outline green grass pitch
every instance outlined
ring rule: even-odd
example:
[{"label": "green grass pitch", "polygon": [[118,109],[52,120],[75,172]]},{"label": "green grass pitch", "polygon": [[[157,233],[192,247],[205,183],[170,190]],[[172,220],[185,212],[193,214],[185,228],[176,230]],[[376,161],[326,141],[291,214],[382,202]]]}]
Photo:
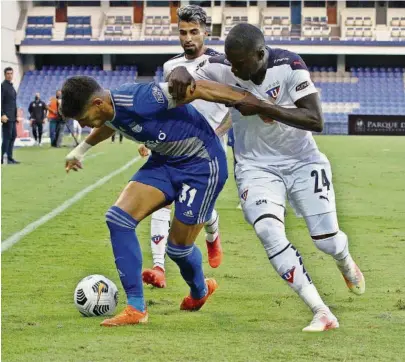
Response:
[{"label": "green grass pitch", "polygon": [[[100,273],[115,281],[120,291],[119,311],[125,306],[125,299],[114,264],[104,213],[115,200],[130,177],[144,161],[139,162],[24,238],[2,255],[2,361],[357,361],[405,361],[405,137],[341,137],[324,136],[316,138],[320,147],[332,162],[340,226],[349,235],[351,253],[363,271],[367,282],[366,294],[360,297],[350,294],[333,261],[314,247],[303,222],[289,210],[286,223],[289,240],[300,250],[308,271],[322,296],[339,319],[340,329],[320,334],[305,335],[300,330],[311,321],[311,313],[273,270],[258,239],[237,208],[238,199],[232,171],[217,204],[224,252],[224,262],[217,270],[209,269],[203,235],[197,241],[204,255],[204,267],[206,275],[217,279],[220,288],[199,313],[180,312],[179,305],[188,290],[173,262],[167,260],[168,288],[162,290],[144,287],[150,316],[148,325],[106,329],[99,326],[102,318],[83,318],[73,306],[73,292],[78,280],[90,274]],[[104,152],[87,160],[82,171],[66,175],[63,168],[66,149],[31,148],[16,151],[16,158],[23,164],[2,166],[2,241],[58,206],[85,187],[123,165],[137,155],[136,146],[127,140],[122,145],[105,143],[92,150],[93,154]],[[143,249],[144,266],[151,266],[148,218],[137,229]]]}]

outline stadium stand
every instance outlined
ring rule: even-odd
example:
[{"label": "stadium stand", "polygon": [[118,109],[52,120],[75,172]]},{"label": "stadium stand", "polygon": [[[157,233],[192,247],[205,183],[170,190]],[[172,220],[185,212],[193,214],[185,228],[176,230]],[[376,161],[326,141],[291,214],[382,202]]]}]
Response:
[{"label": "stadium stand", "polygon": [[[300,47],[304,44],[310,47],[322,44],[342,45],[378,48],[378,44],[390,42],[393,55],[397,46],[405,46],[405,8],[386,7],[385,12],[378,14],[378,6],[372,7],[351,6],[340,1],[335,12],[331,12],[327,2],[320,2],[316,7],[303,1],[299,12],[295,14],[292,6],[286,6],[280,1],[270,2],[248,2],[220,2],[212,2],[204,7],[208,16],[209,44],[221,47],[226,36],[235,24],[247,22],[261,28],[269,45],[284,48],[289,44]],[[56,22],[54,7],[33,7],[28,9],[21,28],[22,38],[34,45],[39,38],[38,47],[47,42],[67,42],[73,40],[85,48],[91,41],[102,48],[104,42],[111,47],[124,45],[142,48],[143,44],[150,46],[164,47],[172,41],[178,47],[178,24],[172,19],[175,9],[161,5],[149,6],[147,1],[142,6],[142,17],[137,16],[133,6],[68,6],[66,22]],[[310,68],[314,82],[320,93],[324,108],[326,124],[324,133],[347,133],[348,114],[366,114],[405,115],[404,68],[384,64],[377,68],[361,66],[350,69],[344,62],[338,65],[337,56],[334,52],[333,66],[312,66],[318,62],[313,59]],[[46,67],[25,73],[18,94],[18,102],[25,110],[36,91],[40,91],[44,99],[48,99],[68,75],[87,74],[95,77],[105,88],[114,87],[119,84],[137,79],[163,81],[163,71],[159,61],[150,66],[147,74],[151,74],[156,66],[153,76],[138,75],[136,66],[122,66],[118,59],[109,61],[104,71],[94,66]],[[141,70],[142,58],[140,50],[138,63]],[[118,45],[109,41],[121,41]],[[126,45],[127,41],[138,41]]]},{"label": "stadium stand", "polygon": [[29,104],[33,99],[35,92],[41,93],[41,99],[48,101],[52,95],[53,97],[56,90],[60,89],[65,79],[71,76],[78,75],[88,75],[93,77],[106,88],[114,88],[123,83],[136,81],[137,75],[137,66],[117,66],[115,71],[106,71],[102,70],[97,66],[75,66],[51,66],[49,67],[45,66],[40,70],[29,71],[25,73],[18,91],[17,104],[25,110],[28,109]]},{"label": "stadium stand", "polygon": [[[401,115],[405,114],[405,68],[351,68],[349,72],[339,73],[332,68],[318,67],[310,67],[312,78],[320,93],[325,117],[325,126],[324,133],[331,134],[343,134],[347,133],[347,120],[349,114],[359,114],[370,115],[374,114],[395,115]],[[370,89],[379,90],[376,92],[370,92]],[[398,92],[398,88],[404,90],[403,92]]]}]

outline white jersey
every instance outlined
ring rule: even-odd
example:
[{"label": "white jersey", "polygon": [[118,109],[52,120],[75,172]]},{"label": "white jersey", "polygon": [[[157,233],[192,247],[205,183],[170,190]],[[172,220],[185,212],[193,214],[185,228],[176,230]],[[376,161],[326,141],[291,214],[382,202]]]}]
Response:
[{"label": "white jersey", "polygon": [[[191,103],[207,120],[213,129],[216,130],[221,123],[229,113],[229,109],[225,105],[205,101],[203,100],[196,100]],[[193,72],[196,68],[196,67],[207,59],[212,56],[218,56],[221,54],[212,49],[207,48],[204,54],[197,58],[193,59],[187,59],[184,53],[177,56],[171,59],[164,63],[163,67],[163,71],[164,79],[166,80],[171,71],[175,68],[179,66],[183,66],[187,68],[189,72]]]},{"label": "white jersey", "polygon": [[[279,122],[266,123],[258,116],[241,117],[233,121],[233,126],[235,142],[234,148],[237,165],[240,170],[248,170],[254,168],[267,168],[273,166],[285,166],[292,165],[300,161],[315,161],[324,159],[324,155],[320,153],[311,132],[294,128]],[[236,77],[231,70],[231,66],[224,56],[217,56],[207,59],[204,63],[199,65],[192,74],[195,79],[202,79],[211,80],[245,89],[249,91],[262,100],[272,100],[278,105],[288,108],[296,108],[294,103],[299,99],[310,94],[317,92],[304,62],[297,54],[282,49],[268,48],[269,54],[268,67],[264,81],[261,85],[257,85],[250,81],[245,81]]]}]

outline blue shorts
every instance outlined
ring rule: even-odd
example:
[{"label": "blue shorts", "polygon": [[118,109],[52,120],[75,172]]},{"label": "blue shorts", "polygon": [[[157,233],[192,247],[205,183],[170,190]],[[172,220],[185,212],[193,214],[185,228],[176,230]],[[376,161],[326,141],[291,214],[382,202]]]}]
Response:
[{"label": "blue shorts", "polygon": [[168,163],[157,157],[151,156],[147,162],[138,171],[130,180],[135,181],[157,188],[164,193],[168,204],[175,202],[175,215],[177,219],[185,224],[193,225],[203,223],[209,220],[214,207],[215,202],[227,179],[228,175],[226,157],[224,152],[218,152],[218,155],[210,161],[203,159],[193,159],[192,162],[187,162],[176,164]]}]

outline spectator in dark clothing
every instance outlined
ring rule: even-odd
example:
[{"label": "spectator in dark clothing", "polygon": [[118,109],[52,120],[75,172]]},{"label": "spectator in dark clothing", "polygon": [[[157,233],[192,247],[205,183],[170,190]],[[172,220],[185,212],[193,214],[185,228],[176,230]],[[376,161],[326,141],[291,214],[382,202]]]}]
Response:
[{"label": "spectator in dark clothing", "polygon": [[35,100],[30,103],[28,110],[29,111],[31,124],[34,138],[37,145],[41,146],[42,135],[43,131],[43,125],[45,122],[47,111],[47,105],[40,98],[40,94],[36,92],[35,96]]},{"label": "spectator in dark clothing", "polygon": [[119,135],[119,141],[121,144],[123,140],[123,136],[122,133],[118,132],[115,133],[113,134],[111,138],[111,142],[114,143],[115,141],[115,139],[116,133],[120,134]]},{"label": "spectator in dark clothing", "polygon": [[13,158],[13,148],[17,133],[16,122],[17,124],[17,115],[16,92],[12,83],[13,77],[13,70],[10,66],[4,69],[5,80],[1,83],[1,107],[2,139],[2,147],[1,162],[3,165],[3,158],[4,154],[7,154],[8,162],[10,164],[16,164],[20,163]]}]

